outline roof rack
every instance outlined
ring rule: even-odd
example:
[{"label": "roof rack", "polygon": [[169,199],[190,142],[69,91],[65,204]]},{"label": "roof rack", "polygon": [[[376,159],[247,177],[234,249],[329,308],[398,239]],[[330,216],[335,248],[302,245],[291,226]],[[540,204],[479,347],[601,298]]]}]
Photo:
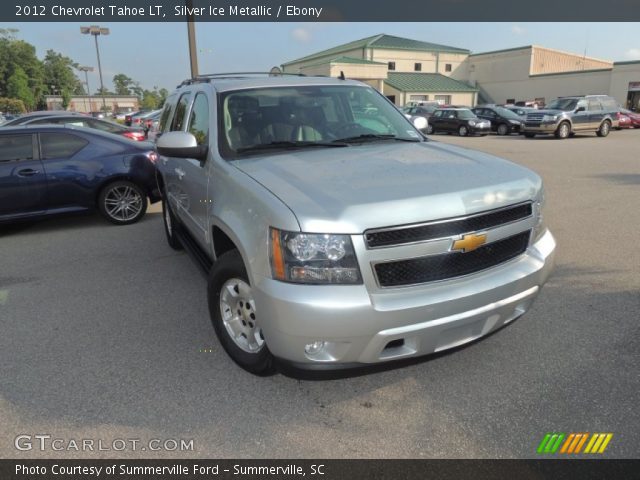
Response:
[{"label": "roof rack", "polygon": [[288,76],[305,77],[306,75],[299,73],[288,73],[280,72],[276,73],[272,72],[231,72],[229,73],[225,73],[205,74],[199,75],[193,78],[184,80],[178,87],[189,85],[196,83],[207,83],[212,80],[233,78],[237,79],[257,75],[280,76]]}]

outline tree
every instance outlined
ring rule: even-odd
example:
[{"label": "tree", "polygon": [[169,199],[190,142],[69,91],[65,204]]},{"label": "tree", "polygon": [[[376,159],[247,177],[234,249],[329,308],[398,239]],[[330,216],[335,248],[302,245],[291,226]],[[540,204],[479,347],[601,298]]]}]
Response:
[{"label": "tree", "polygon": [[[162,88],[158,90],[159,101],[158,108],[162,108],[169,94],[168,90],[166,88]],[[158,87],[154,87],[155,90]]]},{"label": "tree", "polygon": [[74,72],[74,67],[78,66],[72,59],[52,50],[48,50],[43,61],[44,72],[47,83],[53,88],[61,93],[65,91],[69,94],[73,93],[84,93],[84,89],[81,82]]},{"label": "tree", "polygon": [[160,98],[157,92],[144,89],[141,104],[141,108],[144,109],[151,109],[149,110],[157,109],[160,103]]},{"label": "tree", "polygon": [[69,90],[65,88],[66,89],[62,89],[61,95],[62,99],[62,105],[64,110],[66,110],[69,106],[71,102],[71,92],[69,92]]},{"label": "tree", "polygon": [[115,89],[115,93],[118,95],[131,95],[131,87],[134,83],[133,79],[124,74],[120,73],[113,76],[113,82]]},{"label": "tree", "polygon": [[9,78],[7,82],[7,95],[8,97],[21,100],[28,109],[33,109],[36,104],[36,100],[29,86],[29,80],[24,70],[19,66],[15,66],[13,74]]},{"label": "tree", "polygon": [[17,67],[21,68],[28,78],[28,85],[36,102],[40,102],[46,90],[43,81],[44,76],[42,63],[36,56],[34,46],[21,40],[15,40],[12,35],[0,34],[0,96],[8,96],[7,89],[7,84],[10,76],[13,75]]},{"label": "tree", "polygon": [[25,106],[22,100],[10,98],[0,97],[0,111],[3,112],[13,114],[20,114],[26,112]]}]

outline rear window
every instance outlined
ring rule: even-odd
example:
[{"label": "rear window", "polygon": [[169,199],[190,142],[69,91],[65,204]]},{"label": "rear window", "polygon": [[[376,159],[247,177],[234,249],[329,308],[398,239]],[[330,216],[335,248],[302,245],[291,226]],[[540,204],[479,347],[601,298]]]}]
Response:
[{"label": "rear window", "polygon": [[40,136],[40,141],[42,156],[43,159],[61,158],[67,158],[71,157],[81,150],[81,149],[89,143],[84,139],[74,135],[63,133],[42,133]]}]

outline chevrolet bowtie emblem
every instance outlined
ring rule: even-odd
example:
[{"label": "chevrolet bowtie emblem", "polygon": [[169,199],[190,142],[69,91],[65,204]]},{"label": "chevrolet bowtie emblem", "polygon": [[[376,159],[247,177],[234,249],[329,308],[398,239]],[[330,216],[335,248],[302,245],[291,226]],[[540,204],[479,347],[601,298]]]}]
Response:
[{"label": "chevrolet bowtie emblem", "polygon": [[461,239],[455,240],[451,248],[452,251],[460,251],[466,253],[474,250],[478,248],[486,243],[486,234],[466,234],[468,235],[463,235]]}]

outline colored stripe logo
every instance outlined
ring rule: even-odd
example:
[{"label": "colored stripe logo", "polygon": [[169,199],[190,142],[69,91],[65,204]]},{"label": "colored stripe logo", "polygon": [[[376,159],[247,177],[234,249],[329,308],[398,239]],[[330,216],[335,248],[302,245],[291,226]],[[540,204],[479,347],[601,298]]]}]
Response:
[{"label": "colored stripe logo", "polygon": [[544,436],[537,449],[537,454],[554,454],[558,453],[563,454],[603,454],[613,437],[612,433],[567,433],[550,432]]}]

